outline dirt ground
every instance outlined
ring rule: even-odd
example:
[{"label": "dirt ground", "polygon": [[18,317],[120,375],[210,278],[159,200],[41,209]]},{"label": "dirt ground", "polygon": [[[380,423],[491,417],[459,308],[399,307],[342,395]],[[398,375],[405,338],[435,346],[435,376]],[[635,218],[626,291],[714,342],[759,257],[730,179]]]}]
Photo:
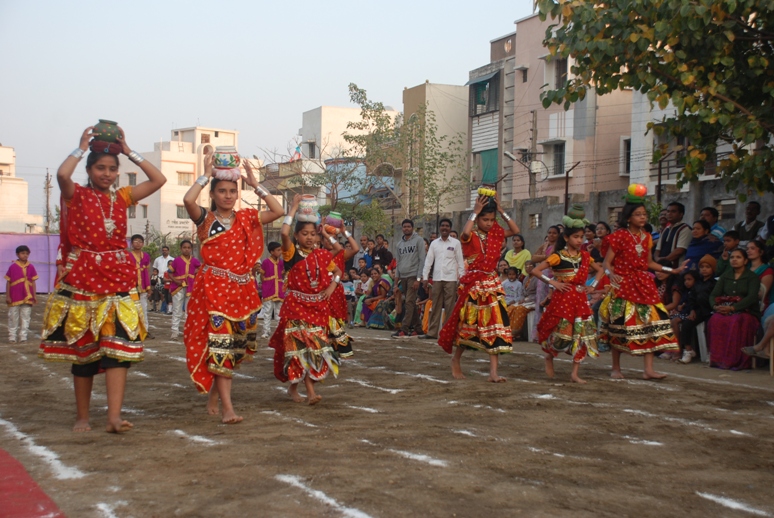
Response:
[{"label": "dirt ground", "polygon": [[[6,310],[0,311],[0,447],[17,457],[68,517],[115,516],[376,516],[774,516],[774,381],[765,370],[726,373],[697,364],[686,366],[659,361],[658,367],[671,376],[661,383],[638,380],[641,360],[624,357],[626,381],[608,379],[610,354],[586,362],[580,372],[590,382],[585,387],[569,383],[570,362],[557,362],[557,379],[546,380],[538,345],[517,343],[516,353],[502,358],[500,371],[509,381],[503,384],[486,383],[488,358],[468,351],[462,359],[467,380],[455,381],[450,377],[449,358],[439,347],[426,341],[389,339],[389,333],[354,329],[356,356],[342,366],[340,376],[318,387],[325,400],[315,407],[292,403],[271,373],[271,350],[262,348],[253,363],[245,364],[234,384],[234,401],[245,422],[228,426],[205,414],[205,401],[188,380],[182,343],[168,342],[170,317],[151,313],[155,339],[146,342],[146,360],[130,370],[125,410],[135,429],[120,436],[102,433],[106,409],[103,377],[97,379],[92,407],[92,432],[77,434],[70,431],[75,413],[69,364],[46,363],[36,358],[37,340],[7,345]],[[32,328],[38,331],[43,304],[36,306]]]}]

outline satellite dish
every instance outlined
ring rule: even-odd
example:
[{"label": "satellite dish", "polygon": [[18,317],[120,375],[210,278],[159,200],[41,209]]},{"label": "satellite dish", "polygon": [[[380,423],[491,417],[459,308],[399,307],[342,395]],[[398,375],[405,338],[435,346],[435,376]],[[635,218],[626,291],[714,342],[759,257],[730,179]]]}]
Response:
[{"label": "satellite dish", "polygon": [[530,164],[530,170],[532,174],[535,174],[537,181],[543,181],[547,179],[549,174],[549,170],[546,164],[542,161],[532,161]]}]

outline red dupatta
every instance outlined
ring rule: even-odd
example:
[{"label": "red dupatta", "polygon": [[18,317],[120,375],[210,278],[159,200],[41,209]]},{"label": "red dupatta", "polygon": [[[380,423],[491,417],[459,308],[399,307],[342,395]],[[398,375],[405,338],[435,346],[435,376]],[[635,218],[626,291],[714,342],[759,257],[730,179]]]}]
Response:
[{"label": "red dupatta", "polygon": [[458,298],[456,303],[439,335],[438,345],[444,349],[447,353],[451,354],[457,333],[460,312],[467,300],[468,295],[475,283],[495,274],[500,257],[501,248],[505,238],[503,228],[496,222],[487,234],[485,243],[479,236],[477,232],[473,232],[469,241],[462,244],[464,256],[469,257],[475,255],[475,259],[470,263],[466,272],[460,279],[460,284],[458,290]]}]

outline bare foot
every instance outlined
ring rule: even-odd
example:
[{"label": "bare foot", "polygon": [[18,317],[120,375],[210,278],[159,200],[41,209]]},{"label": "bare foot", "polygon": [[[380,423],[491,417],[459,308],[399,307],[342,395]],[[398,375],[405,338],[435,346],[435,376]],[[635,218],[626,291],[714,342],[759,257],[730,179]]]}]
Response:
[{"label": "bare foot", "polygon": [[133,424],[128,421],[117,418],[113,420],[109,420],[105,430],[110,433],[122,433],[128,431],[133,428]]},{"label": "bare foot", "polygon": [[554,378],[555,374],[553,362],[553,358],[545,358],[545,371],[548,377],[550,378]]},{"label": "bare foot", "polygon": [[243,417],[236,415],[232,409],[231,411],[224,411],[222,418],[222,423],[227,424],[236,424],[242,421]]},{"label": "bare foot", "polygon": [[571,381],[575,383],[582,384],[586,384],[587,382],[574,373],[572,376],[571,374]]},{"label": "bare foot", "polygon": [[73,432],[83,432],[92,431],[88,419],[77,419],[73,427]]},{"label": "bare foot", "polygon": [[308,405],[312,406],[318,403],[322,400],[322,396],[318,395],[314,395],[314,396],[307,397],[307,401]]},{"label": "bare foot", "polygon": [[208,402],[207,407],[207,414],[215,416],[220,414],[220,410],[218,405],[217,404],[213,407]]},{"label": "bare foot", "polygon": [[613,379],[625,379],[624,375],[622,374],[620,370],[615,370],[611,372],[610,377]]},{"label": "bare foot", "polygon": [[498,376],[494,376],[490,375],[488,379],[489,382],[496,383],[503,383],[507,381],[506,378]]},{"label": "bare foot", "polygon": [[667,375],[665,374],[658,373],[654,371],[647,371],[643,373],[643,379],[646,380],[656,380],[663,379],[667,377]]},{"label": "bare foot", "polygon": [[453,357],[451,361],[452,374],[455,379],[465,379],[465,377],[461,371],[460,358]]},{"label": "bare foot", "polygon": [[298,388],[296,383],[290,385],[288,389],[288,393],[292,400],[297,403],[301,403],[305,401],[303,397],[298,393]]}]

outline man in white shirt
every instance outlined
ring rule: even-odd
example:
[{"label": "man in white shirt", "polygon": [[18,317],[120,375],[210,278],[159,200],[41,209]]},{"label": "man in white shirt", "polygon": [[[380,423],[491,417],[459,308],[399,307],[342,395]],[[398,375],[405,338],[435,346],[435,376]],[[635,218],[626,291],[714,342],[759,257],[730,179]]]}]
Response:
[{"label": "man in white shirt", "polygon": [[[153,263],[153,267],[158,271],[159,276],[163,279],[165,274],[168,270],[169,261],[173,261],[175,259],[169,253],[169,247],[165,246],[162,246],[162,255],[156,258]],[[169,294],[167,290],[164,290],[162,303],[160,311],[165,314],[167,313],[171,314],[171,310],[168,306],[171,302],[168,303]]]},{"label": "man in white shirt", "polygon": [[[439,331],[450,315],[457,298],[457,290],[459,278],[465,273],[465,265],[460,240],[450,236],[452,223],[450,219],[445,218],[440,220],[439,229],[441,235],[430,244],[425,260],[422,275],[423,282],[427,285],[431,267],[433,272],[433,281],[431,295],[432,306],[427,334],[418,337],[424,339],[437,339]],[[443,323],[441,317],[443,311],[444,316]]]}]

